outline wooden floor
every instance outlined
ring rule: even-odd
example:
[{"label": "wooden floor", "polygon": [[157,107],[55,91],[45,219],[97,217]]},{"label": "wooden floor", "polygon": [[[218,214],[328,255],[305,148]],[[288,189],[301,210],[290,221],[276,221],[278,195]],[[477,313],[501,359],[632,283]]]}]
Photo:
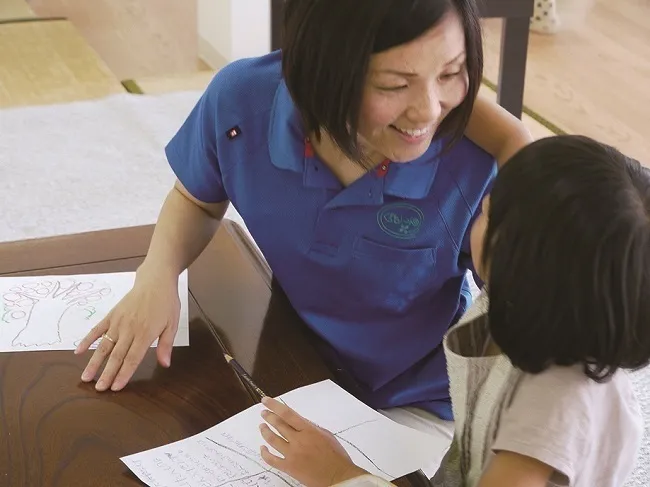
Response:
[{"label": "wooden floor", "polygon": [[[526,80],[525,105],[568,133],[581,133],[610,144],[650,166],[650,0],[595,0],[584,22],[553,36],[531,35]],[[501,20],[490,20],[485,23],[486,78],[496,81]]]},{"label": "wooden floor", "polygon": [[198,44],[196,23],[197,13],[196,0],[26,0],[38,16],[63,16],[68,18],[77,28],[92,47],[96,50],[119,79],[124,79],[145,76],[167,75],[173,73],[193,71],[206,68],[205,64],[199,61],[197,52]]},{"label": "wooden floor", "polygon": [[[650,0],[594,0],[594,5],[584,22],[554,36],[531,34],[525,101],[528,107],[566,132],[586,134],[613,145],[650,166],[650,20]],[[120,79],[173,75],[206,68],[197,58],[196,0],[27,0],[38,16],[67,16]],[[486,76],[496,82],[500,28],[500,20],[485,21]]]},{"label": "wooden floor", "polygon": [[0,0],[0,20],[9,20],[29,18],[34,17],[34,12],[24,0]]}]

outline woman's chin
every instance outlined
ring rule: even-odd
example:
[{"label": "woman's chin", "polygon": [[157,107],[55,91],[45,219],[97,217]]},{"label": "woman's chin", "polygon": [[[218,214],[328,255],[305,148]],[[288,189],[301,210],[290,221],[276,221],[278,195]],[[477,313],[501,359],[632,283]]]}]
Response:
[{"label": "woman's chin", "polygon": [[430,146],[432,140],[428,140],[428,142],[424,143],[417,147],[401,148],[395,148],[390,159],[392,162],[399,163],[406,163],[411,162],[420,158],[426,153]]}]

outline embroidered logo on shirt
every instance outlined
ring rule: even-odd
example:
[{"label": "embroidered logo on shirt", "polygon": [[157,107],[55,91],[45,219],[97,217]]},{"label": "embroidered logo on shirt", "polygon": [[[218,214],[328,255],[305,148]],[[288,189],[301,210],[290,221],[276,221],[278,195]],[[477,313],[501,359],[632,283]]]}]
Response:
[{"label": "embroidered logo on shirt", "polygon": [[417,207],[407,203],[394,203],[385,206],[380,209],[377,214],[377,220],[380,227],[385,233],[393,237],[401,239],[411,239],[417,236],[422,226],[424,219],[424,213]]},{"label": "embroidered logo on shirt", "polygon": [[231,140],[241,134],[241,130],[239,126],[235,126],[226,131],[226,136]]}]

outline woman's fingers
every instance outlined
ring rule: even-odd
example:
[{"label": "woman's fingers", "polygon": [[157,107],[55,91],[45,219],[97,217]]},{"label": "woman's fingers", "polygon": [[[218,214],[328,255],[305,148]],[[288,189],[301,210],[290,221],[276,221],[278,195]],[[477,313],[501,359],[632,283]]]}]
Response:
[{"label": "woman's fingers", "polygon": [[171,359],[173,344],[177,329],[177,325],[173,327],[170,323],[165,329],[159,339],[156,352],[158,361],[163,367],[169,367],[171,364]]},{"label": "woman's fingers", "polygon": [[[129,351],[133,340],[132,334],[125,330],[124,335],[121,334],[115,344],[109,356],[105,367],[96,385],[96,390],[100,391],[104,391],[111,387],[116,376],[120,370]],[[110,336],[110,331],[108,335]]]},{"label": "woman's fingers", "polygon": [[87,350],[98,338],[102,338],[82,374],[82,380],[86,382],[93,380],[97,375],[100,367],[105,366],[96,386],[97,391],[110,389],[117,391],[125,387],[137,369],[154,340],[159,339],[158,361],[167,368],[170,364],[172,346],[178,325],[180,306],[177,280],[171,280],[165,283],[158,280],[136,280],[136,284],[120,301],[103,320],[84,337],[75,351],[78,354]]},{"label": "woman's fingers", "polygon": [[110,320],[111,316],[109,314],[95,326],[91,329],[89,333],[82,339],[77,347],[74,352],[76,354],[80,354],[88,350],[91,345],[107,331],[110,325]]},{"label": "woman's fingers", "polygon": [[157,336],[152,338],[148,337],[144,329],[140,333],[135,336],[123,360],[122,365],[112,383],[112,391],[118,391],[124,388],[135,372],[137,368],[143,359],[147,351]]},{"label": "woman's fingers", "polygon": [[101,366],[112,351],[117,341],[117,335],[111,336],[109,330],[99,343],[91,358],[83,372],[81,377],[82,381],[87,382],[93,380]]}]

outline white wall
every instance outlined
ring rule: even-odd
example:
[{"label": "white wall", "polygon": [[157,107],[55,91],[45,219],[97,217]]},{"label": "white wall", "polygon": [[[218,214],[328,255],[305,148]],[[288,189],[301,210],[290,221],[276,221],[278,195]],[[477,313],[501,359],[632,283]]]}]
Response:
[{"label": "white wall", "polygon": [[200,58],[213,68],[218,69],[228,62],[245,57],[259,56],[269,52],[271,35],[270,22],[270,0],[198,0],[198,18],[199,52]]}]

